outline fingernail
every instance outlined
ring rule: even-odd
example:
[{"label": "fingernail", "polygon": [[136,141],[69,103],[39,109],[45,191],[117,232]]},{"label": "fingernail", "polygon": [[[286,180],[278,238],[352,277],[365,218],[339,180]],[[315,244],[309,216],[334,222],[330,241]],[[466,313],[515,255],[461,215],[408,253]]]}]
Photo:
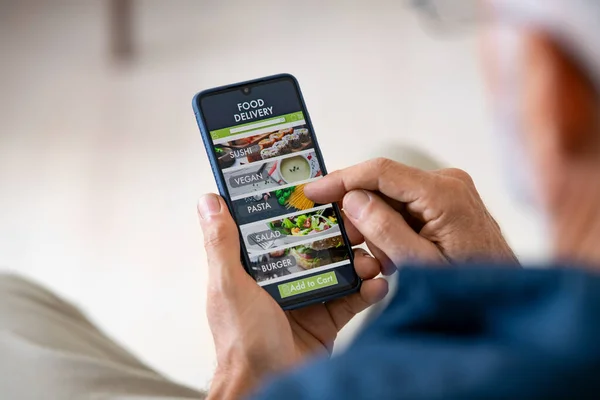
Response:
[{"label": "fingernail", "polygon": [[198,211],[202,219],[206,219],[213,215],[220,213],[221,209],[221,204],[217,196],[213,194],[207,194],[200,198],[198,204]]},{"label": "fingernail", "polygon": [[367,192],[362,190],[355,190],[357,191],[352,191],[345,196],[343,203],[344,212],[354,219],[359,219],[364,209],[369,203],[371,199]]},{"label": "fingernail", "polygon": [[304,187],[304,193],[307,197],[309,195],[306,193],[310,193],[311,187],[312,187],[314,182],[313,182],[306,184]]},{"label": "fingernail", "polygon": [[372,258],[372,257],[368,251],[364,249],[359,247],[360,248],[356,248],[355,252],[355,256],[360,257],[368,257]]}]

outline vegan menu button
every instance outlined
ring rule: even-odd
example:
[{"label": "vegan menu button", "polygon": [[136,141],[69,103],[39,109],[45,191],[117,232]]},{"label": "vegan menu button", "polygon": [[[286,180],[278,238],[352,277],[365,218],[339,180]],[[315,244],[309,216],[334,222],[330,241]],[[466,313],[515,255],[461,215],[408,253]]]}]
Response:
[{"label": "vegan menu button", "polygon": [[281,298],[285,298],[331,286],[338,284],[338,283],[335,271],[325,273],[313,276],[278,285],[278,288]]}]

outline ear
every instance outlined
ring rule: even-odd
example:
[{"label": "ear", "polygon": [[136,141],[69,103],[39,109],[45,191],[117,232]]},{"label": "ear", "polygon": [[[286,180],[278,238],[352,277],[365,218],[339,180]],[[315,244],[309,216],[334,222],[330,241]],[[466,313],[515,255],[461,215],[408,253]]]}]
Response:
[{"label": "ear", "polygon": [[535,136],[534,143],[550,145],[557,156],[568,157],[597,146],[599,134],[598,97],[594,86],[582,68],[558,44],[545,34],[534,32],[526,33],[524,53],[525,58],[524,103],[526,129]]}]

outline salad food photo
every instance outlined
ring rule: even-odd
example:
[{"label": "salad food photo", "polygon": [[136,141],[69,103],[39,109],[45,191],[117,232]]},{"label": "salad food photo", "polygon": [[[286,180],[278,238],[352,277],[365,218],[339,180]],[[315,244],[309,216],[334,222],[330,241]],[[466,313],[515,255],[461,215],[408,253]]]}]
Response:
[{"label": "salad food photo", "polygon": [[288,236],[305,236],[325,231],[333,227],[338,225],[337,219],[331,207],[326,209],[286,218],[268,223],[269,227],[272,231],[278,231]]},{"label": "salad food photo", "polygon": [[320,238],[333,236],[340,233],[340,226],[333,208],[330,206],[319,206],[321,208],[299,214],[292,214],[282,218],[272,219],[268,221],[251,224],[242,227],[242,235],[250,252],[261,252],[290,244],[302,242],[309,240],[316,240]]}]

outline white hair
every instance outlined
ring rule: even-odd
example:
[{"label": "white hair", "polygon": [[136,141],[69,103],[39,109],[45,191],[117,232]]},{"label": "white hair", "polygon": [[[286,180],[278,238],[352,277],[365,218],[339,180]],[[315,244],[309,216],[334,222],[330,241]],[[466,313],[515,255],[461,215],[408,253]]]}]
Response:
[{"label": "white hair", "polygon": [[527,27],[537,27],[548,33],[566,51],[579,62],[581,67],[587,72],[600,92],[600,30],[600,0],[489,0],[492,6],[499,16],[513,23],[522,24]]}]

